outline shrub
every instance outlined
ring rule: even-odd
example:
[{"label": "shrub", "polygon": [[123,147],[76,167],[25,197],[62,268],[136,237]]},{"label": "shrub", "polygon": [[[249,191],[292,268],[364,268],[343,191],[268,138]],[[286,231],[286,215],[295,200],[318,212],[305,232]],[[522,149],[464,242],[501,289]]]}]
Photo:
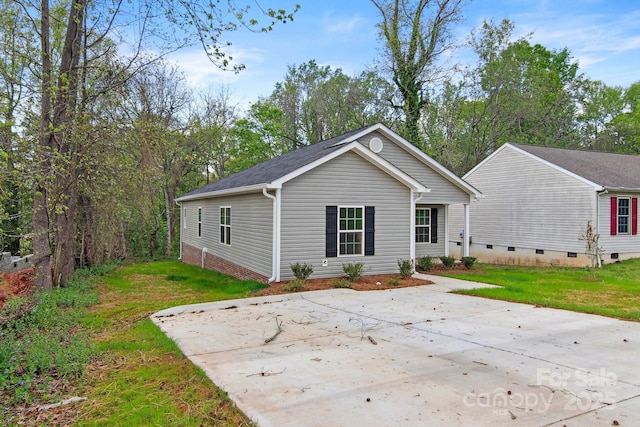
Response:
[{"label": "shrub", "polygon": [[340,278],[342,279],[336,279],[332,280],[332,286],[335,288],[347,288],[351,289],[352,285],[350,281],[344,278]]},{"label": "shrub", "polygon": [[430,271],[433,266],[433,260],[431,256],[425,256],[417,259],[416,264],[421,270],[426,271]]},{"label": "shrub", "polygon": [[476,261],[476,258],[467,256],[468,257],[462,257],[461,260],[464,266],[468,269],[469,269],[473,266]]},{"label": "shrub", "polygon": [[350,263],[342,264],[343,271],[350,281],[354,281],[358,279],[362,276],[364,269],[365,264],[362,262],[357,262],[355,263]]},{"label": "shrub", "polygon": [[304,281],[313,273],[313,268],[312,264],[296,262],[296,263],[290,266],[291,269],[296,279]]},{"label": "shrub", "polygon": [[444,266],[449,268],[453,266],[455,261],[455,258],[450,256],[442,256],[438,259],[440,259]]},{"label": "shrub", "polygon": [[397,286],[401,283],[400,282],[398,278],[393,277],[388,279],[388,282],[390,285]]},{"label": "shrub", "polygon": [[397,260],[399,268],[401,277],[406,278],[410,277],[413,273],[414,269],[414,264],[413,260],[398,259],[398,262]]},{"label": "shrub", "polygon": [[305,283],[306,282],[302,279],[297,278],[283,286],[283,289],[288,292],[294,292],[301,291],[304,287]]}]

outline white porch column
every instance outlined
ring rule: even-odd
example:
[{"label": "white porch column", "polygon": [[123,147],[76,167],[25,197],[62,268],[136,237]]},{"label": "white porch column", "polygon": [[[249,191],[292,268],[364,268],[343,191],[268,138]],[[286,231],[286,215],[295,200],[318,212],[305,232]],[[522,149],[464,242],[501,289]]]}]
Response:
[{"label": "white porch column", "polygon": [[471,256],[470,255],[470,204],[464,204],[464,224],[465,222],[464,231],[464,243],[463,241],[464,248],[463,253],[465,257]]}]

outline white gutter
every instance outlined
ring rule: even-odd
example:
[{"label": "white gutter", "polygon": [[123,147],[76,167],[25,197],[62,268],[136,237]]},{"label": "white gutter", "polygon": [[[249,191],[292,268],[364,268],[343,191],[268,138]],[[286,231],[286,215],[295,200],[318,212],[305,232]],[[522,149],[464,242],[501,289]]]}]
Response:
[{"label": "white gutter", "polygon": [[272,215],[273,219],[272,230],[272,275],[268,280],[269,283],[276,281],[276,282],[280,282],[280,223],[281,197],[281,192],[280,188],[275,188],[275,197],[267,192],[267,186],[262,186],[262,194],[273,201],[273,211]]},{"label": "white gutter", "polygon": [[208,249],[205,247],[202,248],[201,257],[201,268],[205,269],[204,265],[206,253],[208,252]]}]

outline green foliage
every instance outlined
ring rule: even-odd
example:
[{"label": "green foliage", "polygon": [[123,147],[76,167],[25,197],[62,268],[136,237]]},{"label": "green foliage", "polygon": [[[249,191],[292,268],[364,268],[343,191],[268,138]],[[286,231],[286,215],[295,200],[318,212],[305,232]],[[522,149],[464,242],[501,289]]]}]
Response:
[{"label": "green foliage", "polygon": [[352,288],[352,284],[351,281],[345,278],[341,278],[337,279],[333,279],[331,283],[334,288],[348,288],[348,289]]},{"label": "green foliage", "polygon": [[297,262],[291,265],[290,267],[296,279],[300,280],[304,282],[313,272],[313,268],[312,264],[308,263],[301,263]]},{"label": "green foliage", "polygon": [[461,258],[461,261],[466,268],[468,269],[472,268],[476,261],[476,258],[474,257],[466,256]]},{"label": "green foliage", "polygon": [[424,271],[430,271],[433,266],[433,258],[430,256],[422,256],[424,257],[419,257],[416,263],[419,268]]},{"label": "green foliage", "polygon": [[447,276],[502,286],[500,288],[468,290],[455,292],[562,309],[608,316],[636,321],[640,320],[640,309],[637,302],[640,298],[640,258],[607,265],[598,270],[598,281],[586,275],[584,268],[556,267],[534,267],[504,266],[483,264],[481,273],[471,270],[451,272]]},{"label": "green foliage", "polygon": [[449,268],[453,266],[455,262],[455,258],[450,256],[440,256],[439,258],[444,266]]},{"label": "green foliage", "polygon": [[343,271],[349,280],[354,281],[360,278],[364,271],[365,266],[364,262],[357,262],[353,263],[343,263],[342,266]]},{"label": "green foliage", "polygon": [[400,285],[400,280],[397,278],[389,278],[388,281],[389,284],[393,286],[397,286]]},{"label": "green foliage", "polygon": [[[35,402],[46,401],[56,396],[56,383],[75,380],[81,376],[93,353],[87,335],[79,329],[81,319],[85,314],[85,308],[98,302],[94,289],[98,276],[89,270],[78,270],[65,287],[39,292],[29,297],[10,299],[0,312],[2,343],[0,347],[0,396],[8,406],[28,404]],[[3,412],[2,417],[9,416]]]},{"label": "green foliage", "polygon": [[295,292],[303,290],[304,287],[306,282],[304,279],[296,278],[296,279],[284,285],[283,289],[286,291],[291,292]]},{"label": "green foliage", "polygon": [[407,278],[411,276],[413,274],[414,270],[414,264],[413,260],[400,259],[397,261],[399,268],[401,277],[403,278]]}]

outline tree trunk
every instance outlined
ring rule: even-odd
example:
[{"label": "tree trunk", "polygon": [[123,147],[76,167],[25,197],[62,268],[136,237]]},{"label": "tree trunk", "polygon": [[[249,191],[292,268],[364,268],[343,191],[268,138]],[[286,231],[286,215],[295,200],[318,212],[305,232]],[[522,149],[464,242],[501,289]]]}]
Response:
[{"label": "tree trunk", "polygon": [[50,268],[51,262],[51,249],[49,239],[48,192],[45,177],[49,172],[51,165],[49,158],[50,141],[49,132],[51,109],[51,64],[49,40],[50,25],[49,20],[49,7],[48,0],[41,0],[41,20],[40,24],[42,72],[40,123],[40,137],[39,142],[40,148],[36,154],[41,160],[37,167],[41,170],[40,177],[36,182],[34,187],[33,216],[33,242],[35,277],[35,285],[38,289],[45,290],[52,288],[52,284]]},{"label": "tree trunk", "polygon": [[167,257],[171,257],[172,236],[173,232],[172,227],[173,227],[172,216],[172,207],[171,205],[173,201],[167,184],[163,184],[163,190],[165,202],[166,229],[165,255]]}]

